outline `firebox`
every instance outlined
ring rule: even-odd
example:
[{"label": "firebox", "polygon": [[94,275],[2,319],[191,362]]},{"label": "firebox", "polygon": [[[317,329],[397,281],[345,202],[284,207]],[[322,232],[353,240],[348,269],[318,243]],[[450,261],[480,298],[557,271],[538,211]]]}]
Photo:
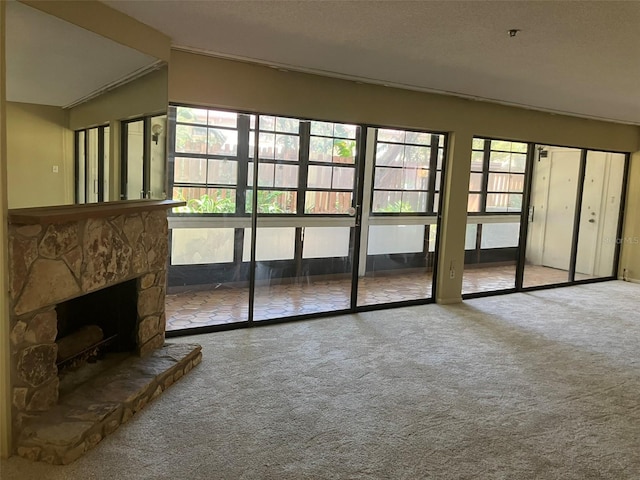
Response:
[{"label": "firebox", "polygon": [[58,346],[57,364],[60,375],[69,369],[75,369],[87,361],[91,361],[110,352],[134,352],[136,345],[137,301],[138,297],[136,278],[73,299],[59,304],[55,308],[57,315],[57,332],[56,342]]}]

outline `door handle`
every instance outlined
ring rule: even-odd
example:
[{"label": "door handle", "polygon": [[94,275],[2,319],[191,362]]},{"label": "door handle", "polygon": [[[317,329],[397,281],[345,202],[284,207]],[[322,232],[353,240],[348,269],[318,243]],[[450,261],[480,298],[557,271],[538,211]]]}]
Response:
[{"label": "door handle", "polygon": [[592,218],[587,221],[590,223],[595,223],[595,219]]}]

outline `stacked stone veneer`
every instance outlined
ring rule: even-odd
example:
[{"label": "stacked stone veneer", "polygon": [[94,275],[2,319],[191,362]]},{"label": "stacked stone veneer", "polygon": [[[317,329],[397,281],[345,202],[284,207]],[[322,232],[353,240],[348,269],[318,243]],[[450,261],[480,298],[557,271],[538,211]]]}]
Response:
[{"label": "stacked stone veneer", "polygon": [[100,218],[85,218],[72,222],[34,225],[9,225],[10,306],[12,370],[12,390],[14,434],[19,434],[25,421],[41,412],[48,410],[57,404],[59,383],[56,362],[57,348],[55,341],[57,331],[56,304],[137,277],[138,299],[138,314],[136,327],[137,351],[143,357],[164,344],[165,332],[165,290],[168,232],[165,209],[154,211]]}]

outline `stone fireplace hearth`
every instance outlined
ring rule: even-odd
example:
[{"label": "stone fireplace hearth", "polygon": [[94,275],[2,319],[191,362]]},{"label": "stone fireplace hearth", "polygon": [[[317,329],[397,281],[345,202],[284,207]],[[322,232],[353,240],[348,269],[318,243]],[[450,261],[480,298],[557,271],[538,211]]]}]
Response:
[{"label": "stone fireplace hearth", "polygon": [[[94,446],[200,361],[200,347],[196,345],[165,345],[165,292],[168,239],[166,210],[181,203],[168,201],[141,201],[13,210],[9,210],[9,238],[12,409],[14,448],[20,456],[52,463],[69,463]],[[58,371],[59,349],[69,350],[69,342],[58,338],[58,332],[82,338],[89,343],[77,348],[79,353],[92,352],[94,339],[104,350],[97,365],[73,365],[86,371],[71,374],[73,380],[61,379]],[[111,343],[103,342],[103,332],[107,332]],[[115,291],[112,297],[106,292]]]}]

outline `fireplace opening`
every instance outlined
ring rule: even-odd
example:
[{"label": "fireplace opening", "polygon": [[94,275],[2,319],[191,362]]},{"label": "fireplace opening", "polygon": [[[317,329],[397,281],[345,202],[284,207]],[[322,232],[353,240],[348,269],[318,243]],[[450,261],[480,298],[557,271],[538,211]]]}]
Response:
[{"label": "fireplace opening", "polygon": [[115,352],[131,352],[136,348],[135,332],[137,320],[137,279],[114,285],[56,305],[58,329],[56,341],[58,348],[57,366],[60,374],[76,369],[88,362],[92,362],[108,353]]}]

